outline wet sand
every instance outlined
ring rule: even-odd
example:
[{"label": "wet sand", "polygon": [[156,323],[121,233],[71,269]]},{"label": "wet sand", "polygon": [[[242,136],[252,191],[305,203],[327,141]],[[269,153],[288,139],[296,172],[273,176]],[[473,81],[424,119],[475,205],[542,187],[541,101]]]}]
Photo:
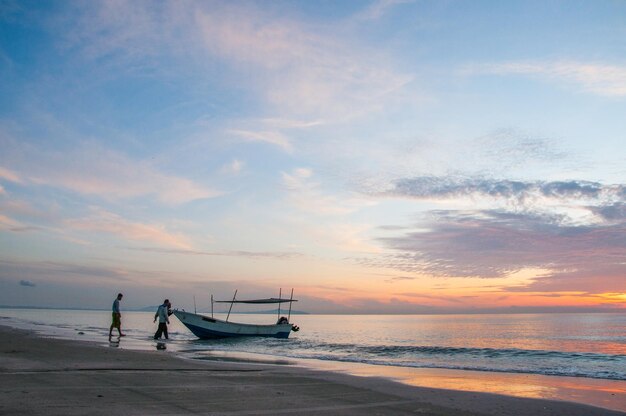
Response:
[{"label": "wet sand", "polygon": [[377,377],[357,377],[339,373],[310,370],[292,366],[237,362],[187,360],[176,357],[165,351],[133,351],[103,346],[95,343],[70,341],[45,338],[26,331],[0,326],[0,414],[14,415],[149,415],[153,414],[168,415],[210,414],[215,415],[416,415],[558,415],[585,416],[626,414],[575,403],[511,397],[483,393],[416,387]]}]

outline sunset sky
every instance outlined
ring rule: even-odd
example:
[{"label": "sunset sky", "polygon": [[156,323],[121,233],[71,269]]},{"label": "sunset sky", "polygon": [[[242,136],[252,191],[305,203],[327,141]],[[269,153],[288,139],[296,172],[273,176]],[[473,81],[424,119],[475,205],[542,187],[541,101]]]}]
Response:
[{"label": "sunset sky", "polygon": [[124,309],[155,305],[168,296],[176,307],[207,306],[211,295],[228,299],[237,288],[241,297],[275,296],[294,287],[299,311],[335,313],[406,313],[527,311],[626,310],[626,2],[612,1],[222,1],[4,1],[0,1],[0,305],[108,308],[118,291],[124,292]]}]

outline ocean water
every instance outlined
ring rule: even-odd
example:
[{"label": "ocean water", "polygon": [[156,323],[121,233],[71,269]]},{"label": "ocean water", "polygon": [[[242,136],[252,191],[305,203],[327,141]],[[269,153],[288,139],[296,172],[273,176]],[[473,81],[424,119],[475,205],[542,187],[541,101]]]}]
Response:
[{"label": "ocean water", "polygon": [[[291,321],[302,328],[287,339],[246,338],[218,340],[198,340],[172,315],[167,349],[178,354],[197,359],[239,353],[275,358],[321,360],[327,362],[344,362],[383,366],[418,368],[435,368],[582,377],[591,379],[626,380],[626,314],[539,314],[469,315],[293,315]],[[0,309],[0,324],[36,330],[43,334],[61,338],[95,340],[107,345],[110,313],[105,311]],[[123,312],[122,325],[127,336],[111,346],[138,349],[155,349],[156,343],[151,339],[157,325],[152,322],[153,312]],[[271,323],[277,319],[275,315],[233,314],[229,320],[239,322]],[[225,318],[217,313],[216,318]]]}]

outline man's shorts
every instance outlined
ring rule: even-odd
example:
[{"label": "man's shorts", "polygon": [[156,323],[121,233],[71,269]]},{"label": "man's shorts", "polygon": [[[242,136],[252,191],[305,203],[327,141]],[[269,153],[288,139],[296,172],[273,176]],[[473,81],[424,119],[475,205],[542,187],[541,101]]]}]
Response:
[{"label": "man's shorts", "polygon": [[119,328],[121,326],[121,322],[120,315],[121,314],[113,312],[112,315],[112,326],[115,327]]}]

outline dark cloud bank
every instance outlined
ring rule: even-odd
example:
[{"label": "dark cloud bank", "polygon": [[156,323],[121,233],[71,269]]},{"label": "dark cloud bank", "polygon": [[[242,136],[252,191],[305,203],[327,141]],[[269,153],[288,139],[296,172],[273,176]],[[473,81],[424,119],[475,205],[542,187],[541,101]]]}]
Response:
[{"label": "dark cloud bank", "polygon": [[590,199],[615,198],[623,201],[626,196],[626,185],[603,185],[597,182],[581,181],[560,181],[546,182],[540,181],[528,182],[508,180],[497,180],[478,178],[464,178],[423,176],[421,177],[400,179],[394,182],[392,187],[385,195],[422,199],[435,198],[449,198],[465,196],[489,196],[499,198],[515,199],[523,201],[528,198],[540,196],[548,198],[567,199]]},{"label": "dark cloud bank", "polygon": [[[397,180],[385,195],[418,199],[444,199],[458,197],[490,197],[517,201],[513,208],[478,210],[446,210],[432,211],[420,222],[396,235],[378,238],[380,242],[395,253],[390,255],[361,261],[371,266],[392,268],[406,272],[423,273],[444,277],[476,277],[487,278],[502,277],[525,268],[539,268],[548,270],[545,276],[538,278],[531,285],[519,290],[556,291],[580,290],[589,291],[626,291],[626,187],[622,185],[604,185],[594,182],[580,181],[546,182],[497,181],[484,179],[464,179],[429,177]],[[555,199],[587,211],[596,218],[593,222],[577,223],[564,215],[536,209],[532,200],[537,197]],[[391,234],[395,227],[385,227],[380,230]]]}]

